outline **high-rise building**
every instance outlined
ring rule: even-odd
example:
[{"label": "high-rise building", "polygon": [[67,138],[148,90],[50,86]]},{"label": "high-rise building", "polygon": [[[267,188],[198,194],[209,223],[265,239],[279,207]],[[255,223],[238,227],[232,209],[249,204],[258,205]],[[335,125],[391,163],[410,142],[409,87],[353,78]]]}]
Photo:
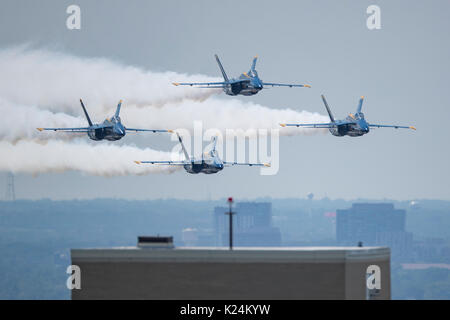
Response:
[{"label": "high-rise building", "polygon": [[355,245],[361,241],[363,245],[374,246],[388,246],[392,248],[392,257],[398,257],[407,254],[411,248],[412,242],[412,234],[405,231],[406,215],[406,211],[401,209],[395,209],[392,203],[354,203],[351,209],[337,210],[336,215],[336,234],[337,242],[341,245]]},{"label": "high-rise building", "polygon": [[[236,214],[233,217],[233,232],[234,244],[237,246],[281,246],[281,234],[278,227],[272,227],[272,204],[265,202],[237,202],[233,209]],[[214,226],[216,237],[216,245],[223,246],[228,245],[229,233],[229,217],[225,214],[229,209],[225,207],[215,207],[214,212]]]}]

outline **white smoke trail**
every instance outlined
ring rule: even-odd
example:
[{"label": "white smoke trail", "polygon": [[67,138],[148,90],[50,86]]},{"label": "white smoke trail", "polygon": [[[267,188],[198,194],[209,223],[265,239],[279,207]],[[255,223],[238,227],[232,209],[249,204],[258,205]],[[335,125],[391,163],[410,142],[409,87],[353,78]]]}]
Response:
[{"label": "white smoke trail", "polygon": [[47,131],[40,132],[35,129],[39,127],[86,127],[87,123],[85,119],[68,115],[64,113],[54,113],[50,111],[44,110],[31,106],[26,106],[13,104],[0,98],[0,127],[0,140],[6,141],[15,142],[21,139],[34,139],[45,140],[57,138],[70,139],[80,136],[82,134],[46,132]]},{"label": "white smoke trail", "polygon": [[290,109],[275,109],[249,102],[243,102],[237,99],[231,98],[227,99],[211,98],[203,102],[193,101],[185,101],[182,103],[175,103],[167,104],[160,108],[156,108],[149,106],[144,108],[131,105],[127,105],[122,115],[122,120],[130,126],[135,126],[143,128],[150,128],[165,129],[160,127],[164,124],[166,129],[171,129],[184,128],[192,131],[194,121],[201,121],[204,129],[211,128],[217,129],[223,132],[227,129],[240,129],[244,130],[253,129],[280,129],[280,135],[307,135],[327,132],[326,129],[284,128],[280,128],[280,123],[320,123],[329,122],[329,118],[316,112],[298,111]]},{"label": "white smoke trail", "polygon": [[60,141],[49,141],[45,143],[39,143],[32,141],[20,141],[15,144],[0,140],[0,171],[7,171],[15,173],[28,173],[35,174],[53,172],[76,171],[88,174],[102,176],[111,176],[142,175],[154,173],[170,173],[180,168],[176,167],[157,165],[137,165],[133,160],[165,160],[174,159],[173,153],[157,151],[148,148],[142,149],[131,146],[120,146],[102,143],[94,145],[79,141],[71,143]]},{"label": "white smoke trail", "polygon": [[188,75],[171,72],[152,72],[136,67],[128,66],[103,58],[83,58],[45,50],[28,49],[26,45],[0,50],[0,96],[7,100],[18,104],[33,105],[56,111],[65,111],[75,115],[80,113],[79,98],[83,99],[94,116],[114,108],[120,99],[138,105],[146,105],[161,106],[168,102],[180,102],[186,99],[197,100],[201,101],[222,91],[214,89],[198,89],[194,90],[190,87],[174,87],[171,82],[184,80],[189,82],[206,81],[218,81],[218,79],[201,75]]},{"label": "white smoke trail", "polygon": [[[280,129],[280,135],[305,135],[326,132],[322,129],[282,128],[278,125],[284,122],[307,123],[314,123],[327,122],[328,118],[319,114],[305,111],[297,111],[290,109],[272,109],[256,104],[243,102],[236,99],[216,99],[212,98],[204,102],[186,101],[180,104],[168,104],[160,108],[147,106],[146,108],[124,105],[121,117],[125,126],[136,128],[161,129],[176,129],[180,128],[189,129],[192,133],[194,121],[201,121],[204,129],[213,128],[224,132],[228,129],[242,130],[253,129]],[[36,139],[40,140],[59,139],[74,139],[86,134],[84,133],[68,133],[48,131],[39,132],[35,128],[42,127],[87,127],[87,122],[83,116],[76,117],[63,113],[56,113],[34,107],[15,105],[0,98],[0,114],[4,115],[0,120],[0,140],[12,141]]]},{"label": "white smoke trail", "polygon": [[[92,120],[98,122],[111,115],[120,97],[124,102],[121,115],[125,126],[155,129],[172,128],[192,128],[194,119],[202,121],[204,128],[231,129],[266,129],[279,128],[279,122],[328,122],[328,118],[316,113],[286,109],[273,109],[252,103],[247,103],[229,97],[225,99],[211,98],[207,100],[217,90],[174,87],[170,82],[178,78],[187,81],[209,81],[217,79],[200,76],[185,76],[174,73],[156,73],[118,64],[106,59],[95,59],[83,58],[42,50],[32,50],[23,46],[0,50],[0,96],[10,104],[11,110],[7,110],[8,117],[17,121],[17,126],[7,118],[0,120],[0,137],[9,141],[34,138],[44,139],[77,137],[77,134],[45,133],[38,134],[34,131],[36,127],[61,127],[86,126],[78,98],[83,96]],[[284,128],[279,131],[283,135],[313,134],[325,131],[320,129]],[[39,112],[36,108],[52,110],[59,113]],[[36,106],[27,112],[23,106]],[[65,116],[61,111],[78,117]]]}]

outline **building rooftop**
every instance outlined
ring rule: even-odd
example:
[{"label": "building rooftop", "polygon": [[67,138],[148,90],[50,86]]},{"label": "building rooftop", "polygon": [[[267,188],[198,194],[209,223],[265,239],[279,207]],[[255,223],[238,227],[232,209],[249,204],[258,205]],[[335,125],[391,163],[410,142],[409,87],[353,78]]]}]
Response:
[{"label": "building rooftop", "polygon": [[179,247],[171,249],[150,249],[135,247],[117,247],[111,248],[71,249],[71,256],[73,261],[96,262],[125,261],[130,262],[134,261],[161,262],[226,262],[230,263],[249,262],[307,262],[311,263],[318,262],[328,262],[332,263],[336,262],[368,260],[382,260],[389,259],[390,253],[390,249],[386,247],[236,247],[231,250],[226,247]]}]

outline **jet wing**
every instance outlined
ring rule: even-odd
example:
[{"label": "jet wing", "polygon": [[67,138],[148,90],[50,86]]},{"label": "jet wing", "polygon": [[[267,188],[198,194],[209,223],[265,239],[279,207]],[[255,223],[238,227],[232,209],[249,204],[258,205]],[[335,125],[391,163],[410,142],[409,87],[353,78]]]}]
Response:
[{"label": "jet wing", "polygon": [[187,164],[186,162],[182,161],[133,161],[137,164],[153,164],[170,165],[183,165]]},{"label": "jet wing", "polygon": [[174,82],[173,85],[178,86],[202,86],[202,88],[222,88],[228,84],[230,83],[226,82],[214,82],[196,83],[182,83]]},{"label": "jet wing", "polygon": [[313,128],[329,128],[336,127],[336,123],[332,123],[332,122],[330,123],[325,123],[307,124],[295,124],[281,123],[280,126],[283,127],[294,127]]},{"label": "jet wing", "polygon": [[77,128],[37,128],[38,131],[54,131],[71,132],[87,132],[89,131],[89,127],[81,127]]},{"label": "jet wing", "polygon": [[262,166],[268,167],[272,166],[268,163],[247,163],[229,162],[223,162],[224,165],[227,166],[243,165],[244,166]]},{"label": "jet wing", "polygon": [[396,128],[396,129],[400,128],[407,129],[411,129],[416,130],[416,128],[412,126],[405,126],[391,125],[387,125],[373,124],[369,124],[369,127],[384,128],[382,127]]},{"label": "jet wing", "polygon": [[223,88],[231,84],[243,82],[250,82],[250,79],[232,79],[226,82],[215,82],[195,83],[180,83],[174,82],[173,85],[178,86],[182,85],[185,86],[197,86],[200,88]]},{"label": "jet wing", "polygon": [[155,132],[153,133],[160,132],[171,132],[168,130],[152,129],[141,129],[131,128],[125,127],[126,131],[143,132]]},{"label": "jet wing", "polygon": [[263,86],[269,86],[276,87],[274,86],[285,87],[304,87],[311,88],[311,86],[307,84],[289,84],[273,83],[269,83],[263,82]]}]

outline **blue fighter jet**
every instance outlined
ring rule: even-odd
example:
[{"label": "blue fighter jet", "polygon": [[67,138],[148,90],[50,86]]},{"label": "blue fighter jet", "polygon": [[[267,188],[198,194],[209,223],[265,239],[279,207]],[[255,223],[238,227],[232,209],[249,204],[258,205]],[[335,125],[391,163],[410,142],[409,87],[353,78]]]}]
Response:
[{"label": "blue fighter jet", "polygon": [[103,123],[93,124],[88,114],[83,102],[80,98],[80,102],[89,125],[88,127],[66,128],[37,128],[37,130],[42,131],[46,130],[51,131],[56,131],[78,133],[82,132],[87,133],[90,139],[97,141],[105,139],[111,141],[115,141],[120,139],[126,135],[126,131],[141,132],[167,132],[167,130],[145,129],[138,129],[125,127],[121,122],[120,115],[119,117],[122,101],[121,99],[118,105],[114,116],[110,118],[104,120]]},{"label": "blue fighter jet", "polygon": [[343,136],[347,135],[353,137],[361,136],[368,133],[370,130],[370,128],[382,128],[382,127],[411,129],[416,130],[416,128],[412,126],[386,125],[369,123],[365,120],[364,115],[361,111],[364,98],[363,95],[360,99],[355,115],[350,113],[344,120],[335,120],[332,114],[324,95],[321,95],[322,99],[327,111],[330,118],[331,122],[327,123],[302,124],[288,123],[283,123],[279,125],[283,127],[287,127],[291,126],[293,127],[316,128],[328,128],[331,134],[335,136]]},{"label": "blue fighter jet", "polygon": [[263,82],[259,77],[257,72],[255,69],[257,58],[257,56],[255,56],[249,71],[243,73],[237,78],[229,79],[217,55],[214,55],[224,79],[224,82],[187,83],[182,83],[174,82],[174,86],[196,86],[200,88],[222,88],[225,93],[232,96],[240,95],[249,96],[256,94],[266,86],[270,86],[275,87],[275,86],[292,87],[306,87],[310,88],[312,86],[305,84],[287,84]]},{"label": "blue fighter jet", "polygon": [[[189,155],[185,147],[179,134],[176,133],[186,160],[180,161],[135,161],[136,164],[157,164],[162,165],[183,166],[185,170],[189,173],[194,174],[202,173],[207,174],[212,174],[217,173],[227,166],[241,165],[252,166],[263,166],[270,167],[270,164],[266,163],[248,163],[226,162],[221,160],[216,149],[217,138],[215,135],[212,139],[213,146],[211,151],[203,153],[201,158],[197,159]],[[173,132],[170,129],[169,132]]]}]

